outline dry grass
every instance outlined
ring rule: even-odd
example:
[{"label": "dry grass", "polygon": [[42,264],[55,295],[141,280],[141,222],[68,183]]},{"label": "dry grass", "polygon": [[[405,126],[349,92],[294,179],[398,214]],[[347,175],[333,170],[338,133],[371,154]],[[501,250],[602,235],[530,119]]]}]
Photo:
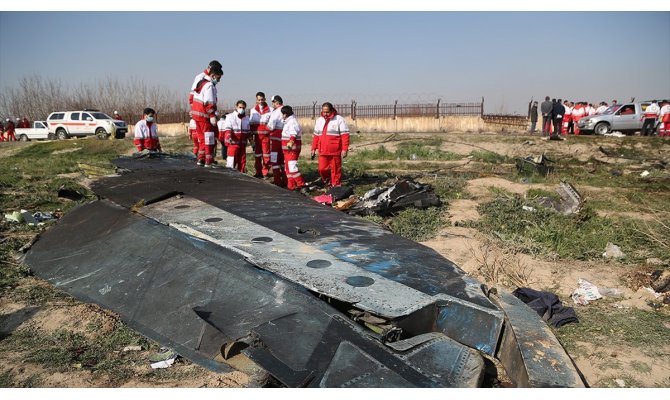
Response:
[{"label": "dry grass", "polygon": [[506,249],[502,250],[495,245],[490,239],[485,239],[479,244],[478,249],[470,248],[470,252],[479,265],[477,270],[481,278],[489,285],[501,285],[508,288],[527,287],[533,285],[532,275],[534,271],[522,258],[518,250],[512,249]]}]

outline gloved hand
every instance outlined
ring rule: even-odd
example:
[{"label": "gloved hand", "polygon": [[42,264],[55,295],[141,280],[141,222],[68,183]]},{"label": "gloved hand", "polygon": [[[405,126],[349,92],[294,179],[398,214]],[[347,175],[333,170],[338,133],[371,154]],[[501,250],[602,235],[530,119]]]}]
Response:
[{"label": "gloved hand", "polygon": [[211,116],[209,120],[211,125],[214,126],[218,125],[217,124],[217,120],[215,116]]}]

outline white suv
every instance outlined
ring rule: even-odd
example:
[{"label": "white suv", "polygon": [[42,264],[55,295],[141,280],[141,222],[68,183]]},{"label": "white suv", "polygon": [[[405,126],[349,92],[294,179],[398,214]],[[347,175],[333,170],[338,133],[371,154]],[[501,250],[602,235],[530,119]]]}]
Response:
[{"label": "white suv", "polygon": [[95,135],[102,139],[106,138],[112,135],[116,138],[123,138],[128,130],[127,124],[123,121],[113,119],[108,115],[97,110],[91,110],[87,109],[82,111],[74,111],[54,112],[49,115],[47,119],[48,130],[50,138],[63,140],[73,136],[81,137]]}]

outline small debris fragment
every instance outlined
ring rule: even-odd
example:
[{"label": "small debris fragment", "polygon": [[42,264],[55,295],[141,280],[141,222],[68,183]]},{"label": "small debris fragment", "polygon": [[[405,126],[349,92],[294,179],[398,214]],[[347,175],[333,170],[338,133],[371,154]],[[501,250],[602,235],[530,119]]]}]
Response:
[{"label": "small debris fragment", "polygon": [[620,247],[610,242],[608,242],[606,246],[605,251],[603,254],[603,257],[608,258],[614,258],[616,259],[621,258],[625,256],[623,252],[621,251]]}]

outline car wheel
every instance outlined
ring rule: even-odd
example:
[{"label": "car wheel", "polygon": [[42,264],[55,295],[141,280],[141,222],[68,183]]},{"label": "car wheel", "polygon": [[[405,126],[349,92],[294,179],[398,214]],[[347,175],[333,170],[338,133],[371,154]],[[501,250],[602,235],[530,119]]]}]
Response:
[{"label": "car wheel", "polygon": [[55,134],[50,132],[49,132],[47,136],[47,139],[50,140],[55,140],[56,138]]},{"label": "car wheel", "polygon": [[67,137],[69,137],[67,133],[64,129],[61,128],[56,131],[56,138],[59,140],[64,140],[69,138]]},{"label": "car wheel", "polygon": [[607,133],[608,132],[610,127],[609,126],[607,123],[603,122],[601,122],[596,125],[594,129],[594,132],[599,135],[603,135]]},{"label": "car wheel", "polygon": [[98,139],[107,139],[108,135],[104,128],[101,127],[96,129],[95,133]]},{"label": "car wheel", "polygon": [[26,142],[29,140],[27,136],[28,135],[22,134],[19,137],[19,141]]}]

